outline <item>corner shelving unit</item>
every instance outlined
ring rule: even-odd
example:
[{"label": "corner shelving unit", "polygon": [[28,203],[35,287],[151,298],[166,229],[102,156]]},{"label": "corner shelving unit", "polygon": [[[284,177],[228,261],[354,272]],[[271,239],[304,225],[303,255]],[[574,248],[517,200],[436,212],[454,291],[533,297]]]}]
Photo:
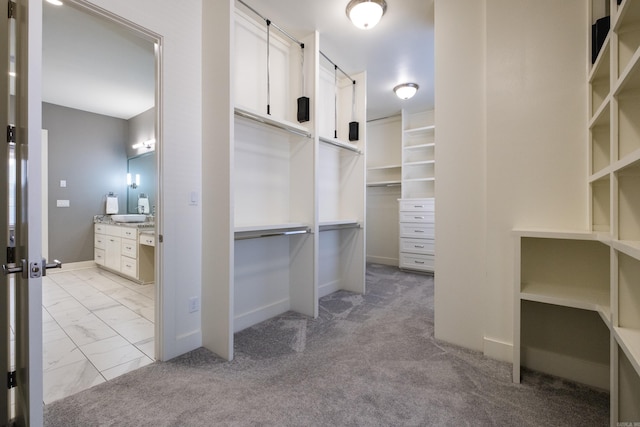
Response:
[{"label": "corner shelving unit", "polygon": [[587,76],[589,101],[589,145],[590,231],[580,232],[515,230],[516,248],[513,378],[518,383],[522,365],[608,390],[611,396],[611,425],[628,425],[640,420],[640,152],[640,1],[629,0],[590,0],[590,22],[610,14],[611,29]]},{"label": "corner shelving unit", "polygon": [[403,109],[402,114],[402,138],[401,199],[399,199],[399,221],[400,233],[399,250],[400,268],[429,272],[434,272],[435,261],[435,131],[433,110],[411,114]]}]

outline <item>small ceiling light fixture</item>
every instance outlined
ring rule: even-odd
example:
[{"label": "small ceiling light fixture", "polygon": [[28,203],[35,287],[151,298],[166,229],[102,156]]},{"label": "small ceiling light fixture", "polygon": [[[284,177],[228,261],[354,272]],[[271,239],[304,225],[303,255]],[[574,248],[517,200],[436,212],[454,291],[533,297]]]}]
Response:
[{"label": "small ceiling light fixture", "polygon": [[415,94],[419,88],[418,84],[414,83],[403,83],[395,86],[393,90],[397,96],[401,99],[406,100],[412,98]]},{"label": "small ceiling light fixture", "polygon": [[56,6],[60,6],[63,5],[62,1],[58,0],[45,0],[49,3]]},{"label": "small ceiling light fixture", "polygon": [[385,0],[351,0],[346,7],[346,14],[355,26],[361,29],[371,29],[378,23],[386,11],[387,5]]}]

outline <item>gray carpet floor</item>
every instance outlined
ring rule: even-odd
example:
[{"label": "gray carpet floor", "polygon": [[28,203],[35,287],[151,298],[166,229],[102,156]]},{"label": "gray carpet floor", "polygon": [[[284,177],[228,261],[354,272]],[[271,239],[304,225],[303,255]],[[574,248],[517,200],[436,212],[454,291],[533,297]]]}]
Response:
[{"label": "gray carpet floor", "polygon": [[437,341],[433,335],[433,277],[402,272],[395,268],[373,264],[367,267],[367,294],[363,296],[340,291],[321,299],[319,318],[312,319],[290,312],[240,332],[235,337],[236,358],[231,362],[225,362],[206,349],[201,348],[167,362],[158,362],[45,407],[45,426],[424,426],[605,426],[609,424],[609,394],[533,372],[524,372],[522,385],[511,382],[511,365],[486,358],[480,354]]}]

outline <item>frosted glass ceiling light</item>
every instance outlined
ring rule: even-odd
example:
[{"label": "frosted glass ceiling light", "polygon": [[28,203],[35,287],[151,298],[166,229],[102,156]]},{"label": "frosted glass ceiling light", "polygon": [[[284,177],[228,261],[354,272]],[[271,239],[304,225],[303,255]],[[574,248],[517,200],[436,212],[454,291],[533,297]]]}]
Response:
[{"label": "frosted glass ceiling light", "polygon": [[346,14],[355,26],[361,29],[371,29],[378,23],[386,11],[387,5],[385,0],[351,0],[348,4],[346,10]]},{"label": "frosted glass ceiling light", "polygon": [[417,91],[419,87],[417,83],[404,83],[396,86],[393,90],[399,98],[405,100],[409,99],[414,96]]},{"label": "frosted glass ceiling light", "polygon": [[53,5],[60,6],[63,4],[62,1],[58,0],[45,0],[49,3]]}]

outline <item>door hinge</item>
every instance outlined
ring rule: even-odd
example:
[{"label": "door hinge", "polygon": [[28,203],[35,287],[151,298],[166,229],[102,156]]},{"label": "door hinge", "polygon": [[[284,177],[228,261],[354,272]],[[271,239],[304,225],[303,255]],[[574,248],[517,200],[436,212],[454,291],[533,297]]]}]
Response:
[{"label": "door hinge", "polygon": [[17,6],[16,2],[10,1],[8,3],[8,18],[11,19],[16,19]]},{"label": "door hinge", "polygon": [[7,249],[6,260],[7,264],[11,264],[15,263],[16,248],[14,247],[7,247]]},{"label": "door hinge", "polygon": [[7,385],[9,390],[10,389],[16,387],[16,371],[11,371],[13,372],[8,372],[8,380]]},{"label": "door hinge", "polygon": [[15,143],[16,141],[16,131],[15,126],[9,125],[7,127],[7,142],[10,143]]},{"label": "door hinge", "polygon": [[158,240],[161,244],[163,241],[163,236],[164,235],[160,234],[158,236]]}]

